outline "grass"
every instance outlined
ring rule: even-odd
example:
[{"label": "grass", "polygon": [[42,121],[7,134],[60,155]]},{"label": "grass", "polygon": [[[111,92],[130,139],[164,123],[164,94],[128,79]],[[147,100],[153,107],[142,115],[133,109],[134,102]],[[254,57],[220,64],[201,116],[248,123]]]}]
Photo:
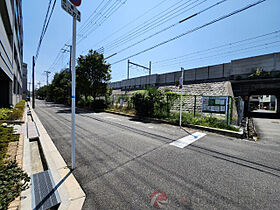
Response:
[{"label": "grass", "polygon": [[[197,114],[195,118],[192,113],[188,113],[184,112],[182,114],[182,124],[183,126],[192,125],[196,125],[208,127],[221,129],[233,131],[239,131],[239,128],[237,128],[231,125],[229,125],[221,118],[202,116],[204,117],[200,117],[200,114]],[[132,114],[135,115],[135,110],[131,109],[127,109],[126,107],[121,108],[117,107],[112,107],[105,110],[111,111],[128,114]],[[166,120],[171,123],[178,124],[179,124],[179,113],[170,113],[169,117],[165,118],[160,118]]]},{"label": "grass", "polygon": [[8,127],[0,126],[0,164],[2,164],[4,159],[6,155],[7,150],[9,142],[19,141],[19,136],[15,134],[14,135],[14,131],[12,127]]},{"label": "grass", "polygon": [[[188,124],[215,128],[234,131],[239,131],[239,128],[237,128],[231,125],[228,125],[224,120],[216,118],[217,117],[194,117],[192,113],[182,113],[182,125],[190,125]],[[171,113],[167,120],[172,123],[179,123],[179,113]]]},{"label": "grass", "polygon": [[133,109],[129,109],[125,107],[119,107],[113,106],[115,107],[110,107],[106,109],[106,111],[110,111],[122,113],[135,115],[135,110]]}]

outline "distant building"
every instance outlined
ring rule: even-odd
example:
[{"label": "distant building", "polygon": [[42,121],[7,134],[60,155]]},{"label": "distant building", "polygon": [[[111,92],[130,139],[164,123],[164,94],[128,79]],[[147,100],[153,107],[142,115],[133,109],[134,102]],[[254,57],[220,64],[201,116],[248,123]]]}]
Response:
[{"label": "distant building", "polygon": [[27,76],[28,72],[27,65],[26,63],[23,63],[22,74],[22,98],[26,100],[27,94],[28,96],[27,81]]},{"label": "distant building", "polygon": [[276,97],[273,95],[254,95],[250,96],[250,102],[249,107],[250,105],[250,110],[262,109],[271,110],[275,110],[277,101]]},{"label": "distant building", "polygon": [[273,95],[262,95],[264,96],[260,96],[259,100],[260,104],[260,108],[263,109],[267,109],[271,110],[276,108],[275,107],[276,97]]},{"label": "distant building", "polygon": [[22,0],[0,0],[0,107],[6,107],[14,105],[22,99],[22,86],[23,88],[22,80],[23,74],[22,70],[23,64],[23,34],[22,11]]}]

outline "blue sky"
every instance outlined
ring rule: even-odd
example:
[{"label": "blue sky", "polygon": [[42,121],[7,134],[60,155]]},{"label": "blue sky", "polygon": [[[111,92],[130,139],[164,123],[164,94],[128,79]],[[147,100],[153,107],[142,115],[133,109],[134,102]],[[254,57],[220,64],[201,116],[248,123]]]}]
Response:
[{"label": "blue sky", "polygon": [[[191,68],[216,64],[226,62],[235,59],[280,51],[280,33],[277,33],[249,41],[228,45],[235,42],[280,30],[280,0],[268,0],[263,3],[233,16],[187,35],[130,59],[133,62],[147,66],[150,60],[152,64],[152,73],[163,73],[177,71],[182,67]],[[82,20],[77,26],[78,39],[84,38],[77,46],[77,55],[84,54],[91,48],[96,50],[104,45],[104,53],[105,57],[121,50],[175,23],[216,3],[221,0],[143,0],[139,1],[131,0],[121,0],[122,4],[117,11],[108,18],[90,34],[81,33],[81,27],[94,12],[102,0],[89,1],[83,0],[82,5],[78,8],[81,12]],[[52,73],[50,79],[57,72],[66,67],[69,59],[69,53],[58,54],[66,42],[70,43],[72,32],[72,17],[60,8],[62,3],[58,0],[48,29],[42,44],[39,56],[36,63],[36,81],[46,84],[46,77],[43,72],[49,69]],[[110,64],[176,36],[257,1],[258,0],[228,0],[212,8],[145,41],[118,54],[107,60]],[[43,1],[23,1],[24,37],[24,62],[28,63],[29,77],[31,79],[32,56],[35,55],[49,0]],[[146,31],[141,28],[142,34],[128,42],[122,42],[113,49],[108,48],[117,38],[124,38],[131,33],[136,31],[135,27],[156,19],[159,24],[162,20],[167,20],[165,14],[170,14],[184,7],[189,10],[177,16],[162,24],[153,25]],[[112,72],[112,81],[125,80],[127,73],[127,60],[111,66]],[[131,78],[147,74],[146,70],[131,67]],[[100,8],[106,4],[118,5],[119,0],[104,0]],[[213,50],[206,50],[222,45],[226,46]],[[175,58],[186,54],[189,55],[182,58]],[[57,54],[59,59],[54,63]],[[92,20],[90,25],[95,24]],[[171,58],[175,59],[163,61]]]}]

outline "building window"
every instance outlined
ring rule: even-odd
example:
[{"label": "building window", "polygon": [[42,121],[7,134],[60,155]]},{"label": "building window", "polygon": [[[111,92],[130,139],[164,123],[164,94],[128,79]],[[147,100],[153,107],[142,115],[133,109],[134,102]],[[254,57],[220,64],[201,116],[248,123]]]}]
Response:
[{"label": "building window", "polygon": [[15,76],[14,75],[13,86],[13,93],[16,94],[16,88],[17,80]]},{"label": "building window", "polygon": [[7,36],[10,43],[11,48],[12,48],[13,38],[12,28],[11,25],[9,17],[8,12],[6,5],[6,2],[2,0],[0,2],[0,12],[3,22],[6,33]]}]

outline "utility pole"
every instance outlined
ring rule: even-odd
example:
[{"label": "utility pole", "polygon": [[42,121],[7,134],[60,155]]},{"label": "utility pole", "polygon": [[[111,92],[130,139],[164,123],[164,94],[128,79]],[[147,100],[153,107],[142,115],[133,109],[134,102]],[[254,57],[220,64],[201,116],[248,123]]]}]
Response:
[{"label": "utility pole", "polygon": [[48,71],[43,71],[46,73],[46,77],[47,81],[46,79],[47,85],[48,86],[49,85],[48,80],[49,74],[52,72]]},{"label": "utility pole", "polygon": [[40,89],[41,82],[40,81],[37,83],[39,87]]},{"label": "utility pole", "polygon": [[64,45],[70,48],[69,50],[65,49],[62,49],[62,51],[63,53],[68,52],[70,53],[70,58],[69,67],[69,71],[71,74],[71,63],[72,49],[72,45],[68,45],[66,44]]},{"label": "utility pole", "polygon": [[33,59],[32,74],[32,108],[35,109],[35,71],[34,73],[35,69],[35,58],[33,55]]},{"label": "utility pole", "polygon": [[182,108],[183,94],[183,80],[184,72],[184,68],[181,68],[182,75],[181,76],[180,80],[179,87],[181,87],[181,95],[180,110],[180,118],[179,125],[181,129],[182,119]]},{"label": "utility pole", "polygon": [[151,65],[152,65],[150,60],[149,65],[149,75],[151,75],[151,67],[152,69]]},{"label": "utility pole", "polygon": [[128,66],[127,75],[127,79],[129,79],[129,73],[130,61],[128,59]]},{"label": "utility pole", "polygon": [[52,72],[48,71],[45,71],[47,79],[47,89],[46,100],[48,100],[48,91],[49,93],[48,87],[49,85],[48,80],[49,74]]},{"label": "utility pole", "polygon": [[29,82],[28,83],[29,89],[28,87],[29,93],[29,98],[31,95],[30,94],[31,92],[30,85],[33,83]]}]

